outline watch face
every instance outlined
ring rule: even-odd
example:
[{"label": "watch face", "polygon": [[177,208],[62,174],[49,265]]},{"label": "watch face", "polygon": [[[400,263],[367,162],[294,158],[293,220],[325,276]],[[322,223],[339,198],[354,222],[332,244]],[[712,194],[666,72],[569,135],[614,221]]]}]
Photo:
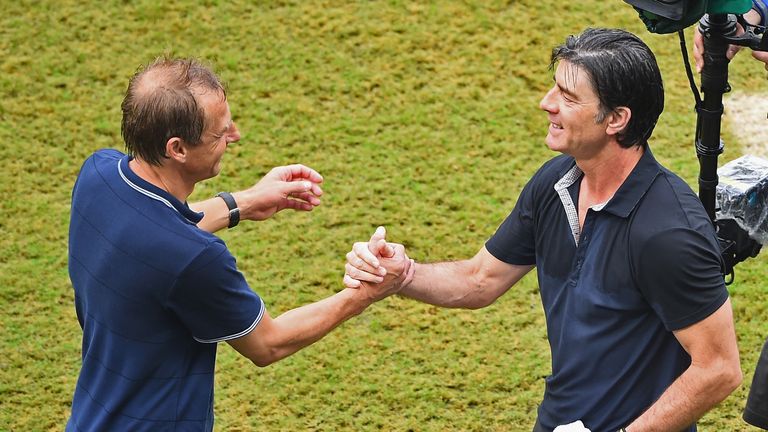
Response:
[{"label": "watch face", "polygon": [[239,223],[240,217],[240,213],[239,208],[234,208],[229,210],[229,223],[228,227],[231,228],[235,226]]}]

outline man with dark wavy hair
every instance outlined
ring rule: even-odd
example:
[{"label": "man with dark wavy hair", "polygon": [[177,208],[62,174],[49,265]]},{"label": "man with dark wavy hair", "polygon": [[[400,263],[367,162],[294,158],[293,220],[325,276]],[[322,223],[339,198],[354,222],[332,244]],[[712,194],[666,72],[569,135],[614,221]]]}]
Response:
[{"label": "man with dark wavy hair", "polygon": [[[232,117],[223,84],[212,71],[195,60],[159,59],[132,77],[123,104],[122,132],[129,155],[115,150],[99,150],[85,161],[73,190],[69,243],[69,271],[74,289],[77,316],[83,330],[82,366],[66,431],[209,431],[213,429],[213,376],[218,342],[225,341],[258,366],[267,366],[322,338],[335,327],[390,293],[391,288],[345,289],[330,297],[271,318],[262,299],[251,290],[223,241],[210,233],[226,227],[233,228],[242,220],[263,220],[284,209],[310,211],[320,203],[322,176],[302,164],[273,168],[257,185],[233,194],[223,192],[206,201],[188,205],[186,201],[198,182],[218,175],[225,149],[241,137]],[[386,277],[401,280],[408,276],[408,264]]]},{"label": "man with dark wavy hair", "polygon": [[[698,198],[683,181],[656,161],[647,142],[663,109],[664,96],[661,76],[653,53],[639,38],[623,30],[589,29],[553,50],[554,84],[539,104],[550,120],[545,144],[560,155],[545,163],[525,186],[511,214],[473,258],[461,261],[425,264],[415,263],[414,279],[403,286],[399,294],[438,306],[477,309],[491,304],[535,267],[546,319],[553,364],[533,431],[696,431],[695,421],[734,390],[742,380],[730,303],[721,272],[721,259],[714,229]],[[378,267],[411,260],[400,252],[384,263],[377,255],[391,247],[379,234],[366,243],[356,243],[348,256],[345,284],[350,287],[364,287],[383,282]]]}]

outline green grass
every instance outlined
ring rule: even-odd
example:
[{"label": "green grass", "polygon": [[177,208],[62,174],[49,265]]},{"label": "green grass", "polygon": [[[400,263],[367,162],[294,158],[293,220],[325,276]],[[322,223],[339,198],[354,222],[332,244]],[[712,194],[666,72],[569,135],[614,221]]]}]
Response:
[{"label": "green grass", "polygon": [[[619,1],[391,2],[208,1],[200,2],[109,1],[105,2],[45,1],[4,2],[0,22],[0,235],[0,431],[62,430],[80,365],[80,337],[66,265],[67,229],[71,187],[83,159],[97,148],[121,148],[119,107],[129,75],[140,65],[163,53],[207,59],[229,84],[229,102],[244,138],[225,155],[223,175],[198,186],[192,199],[249,186],[275,165],[303,162],[326,176],[324,204],[311,214],[280,214],[270,221],[246,224],[222,234],[254,289],[265,298],[272,316],[340,290],[344,256],[353,242],[366,238],[379,223],[387,225],[392,240],[405,243],[411,256],[422,262],[472,256],[511,209],[522,186],[539,165],[552,156],[543,143],[547,122],[537,103],[552,81],[547,67],[550,48],[587,26],[622,27],[641,35],[657,53],[667,87],[667,105],[651,144],[657,158],[692,184],[699,170],[691,143],[695,119],[675,37],[648,34],[630,7]],[[494,305],[481,311],[443,310],[398,298],[386,299],[311,348],[266,369],[257,369],[224,344],[219,351],[216,407],[217,430],[530,430],[549,369],[549,353],[535,277],[527,277]],[[751,430],[739,419],[759,351],[768,333],[765,254],[740,266],[731,290],[746,383],[701,421],[701,430]],[[731,84],[737,89],[765,91],[763,67],[742,54],[731,67]],[[724,162],[741,154],[727,127],[737,127],[738,119],[726,119]]]}]

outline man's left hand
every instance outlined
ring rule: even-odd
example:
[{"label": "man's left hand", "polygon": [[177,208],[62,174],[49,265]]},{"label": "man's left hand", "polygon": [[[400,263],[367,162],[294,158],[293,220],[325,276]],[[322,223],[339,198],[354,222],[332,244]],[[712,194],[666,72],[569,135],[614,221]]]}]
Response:
[{"label": "man's left hand", "polygon": [[240,210],[241,219],[256,220],[265,220],[283,209],[290,209],[304,211],[310,211],[321,203],[320,197],[324,194],[320,186],[323,181],[323,177],[313,169],[300,164],[295,164],[286,166],[275,167],[251,188],[232,194]]}]

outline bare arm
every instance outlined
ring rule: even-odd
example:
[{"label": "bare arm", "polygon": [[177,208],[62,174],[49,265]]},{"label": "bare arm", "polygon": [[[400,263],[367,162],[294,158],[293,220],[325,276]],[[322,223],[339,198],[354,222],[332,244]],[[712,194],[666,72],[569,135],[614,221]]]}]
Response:
[{"label": "bare arm", "polygon": [[260,367],[264,367],[290,355],[320,339],[346,320],[361,313],[371,302],[351,289],[346,289],[336,294],[317,302],[288,311],[273,320],[266,311],[261,321],[251,332],[242,337],[227,342],[242,355],[248,358]]},{"label": "bare arm", "polygon": [[[496,258],[483,247],[473,258],[461,261],[427,264],[414,263],[415,268],[413,281],[402,288],[399,294],[427,303],[444,307],[477,309],[490,305],[533,268],[532,265],[515,265],[504,263]],[[360,281],[379,282],[382,278],[380,269],[383,267],[388,271],[387,265],[381,265],[376,254],[370,251],[377,249],[370,243],[359,242],[355,244],[352,251],[347,256],[346,274],[344,281],[345,285],[352,288],[359,286]]]},{"label": "bare arm", "polygon": [[678,377],[652,406],[625,429],[629,432],[660,431],[673,431],[680,430],[692,424],[710,409],[727,397],[732,391],[740,385],[742,379],[730,300],[730,298],[714,313],[700,322],[674,333],[678,340],[691,357],[691,365],[682,375]]},{"label": "bare arm", "polygon": [[[400,290],[402,286],[410,282],[413,276],[412,261],[404,258],[404,249],[399,246],[382,251],[377,250],[380,256],[380,262],[388,267],[389,271],[379,284],[362,283],[355,289],[346,289],[326,299],[288,311],[273,320],[267,312],[255,329],[243,337],[229,341],[232,347],[259,366],[266,366],[290,355],[322,338],[336,327],[351,317],[360,313],[371,304]],[[376,242],[377,236],[384,237],[383,229],[372,236],[372,241]],[[383,240],[379,246],[385,247]]]},{"label": "bare arm", "polygon": [[197,224],[200,229],[212,233],[227,227],[229,223],[229,209],[223,200],[217,196],[204,201],[188,204],[193,211],[205,213],[203,219]]},{"label": "bare arm", "polygon": [[530,265],[524,266],[508,264],[499,260],[491,255],[484,246],[472,259],[462,261],[427,264],[416,264],[413,281],[401,290],[400,294],[426,303],[444,307],[477,309],[490,305],[516,283],[534,267]]}]

